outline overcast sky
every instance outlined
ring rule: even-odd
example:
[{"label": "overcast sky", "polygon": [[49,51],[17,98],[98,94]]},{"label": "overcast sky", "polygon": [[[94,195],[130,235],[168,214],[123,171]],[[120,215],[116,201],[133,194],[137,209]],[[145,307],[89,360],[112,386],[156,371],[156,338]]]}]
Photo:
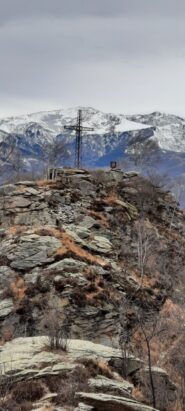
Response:
[{"label": "overcast sky", "polygon": [[109,112],[132,113],[159,110],[185,116],[185,0],[0,0],[0,117],[8,115],[83,105],[92,106]]}]

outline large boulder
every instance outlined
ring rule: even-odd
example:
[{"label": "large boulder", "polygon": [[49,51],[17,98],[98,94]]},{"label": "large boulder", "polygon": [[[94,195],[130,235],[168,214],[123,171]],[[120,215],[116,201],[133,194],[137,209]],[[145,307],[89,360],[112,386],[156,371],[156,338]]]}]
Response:
[{"label": "large boulder", "polygon": [[[177,386],[171,381],[170,377],[167,372],[163,369],[158,367],[152,367],[151,369],[153,378],[153,382],[155,391],[156,401],[159,407],[159,408],[163,408],[164,405],[171,404],[171,408],[175,407],[176,402],[177,398]],[[145,367],[136,373],[135,377],[138,381],[141,388],[145,396],[150,401],[152,400],[151,389],[150,385],[149,372],[149,368]]]},{"label": "large boulder", "polygon": [[69,371],[68,372],[76,367],[76,365],[70,357],[69,357],[67,362],[64,354],[52,352],[46,348],[50,346],[49,345],[48,337],[26,337],[24,338],[17,338],[11,341],[0,347],[0,352],[1,374],[4,375],[9,375],[16,380],[24,378],[37,377],[42,377],[46,375],[57,375],[65,371]]},{"label": "large boulder", "polygon": [[50,262],[54,261],[54,255],[57,249],[61,246],[61,242],[57,239],[53,237],[48,236],[30,235],[26,235],[28,236],[21,237],[18,245],[11,250],[7,257],[10,261],[10,266],[17,270],[25,270],[33,268],[37,266],[41,266]]}]

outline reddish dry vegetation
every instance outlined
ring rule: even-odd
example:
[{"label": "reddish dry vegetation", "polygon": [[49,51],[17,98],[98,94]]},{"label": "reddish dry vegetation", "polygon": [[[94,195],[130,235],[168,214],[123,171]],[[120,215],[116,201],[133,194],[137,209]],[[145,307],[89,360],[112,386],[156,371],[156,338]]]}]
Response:
[{"label": "reddish dry vegetation", "polygon": [[15,225],[17,226],[12,226],[7,229],[7,233],[10,234],[17,235],[25,232],[27,228],[27,226],[23,225]]},{"label": "reddish dry vegetation", "polygon": [[61,240],[61,247],[57,250],[56,255],[56,259],[62,259],[66,257],[73,256],[74,254],[75,258],[85,261],[86,261],[91,264],[93,263],[102,266],[107,266],[108,262],[100,257],[92,254],[76,244],[75,243],[72,237],[64,231],[62,231],[52,228],[43,228],[35,230],[35,233],[41,235],[48,235],[53,236]]},{"label": "reddish dry vegetation", "polygon": [[25,282],[23,278],[17,276],[15,280],[16,281],[11,282],[10,285],[10,291],[12,295],[12,296],[15,300],[16,301],[21,302],[25,297],[25,293],[27,288],[25,284]]},{"label": "reddish dry vegetation", "polygon": [[109,223],[106,216],[101,212],[96,211],[92,210],[91,209],[88,213],[88,215],[98,220],[96,221],[104,228],[109,228]]}]

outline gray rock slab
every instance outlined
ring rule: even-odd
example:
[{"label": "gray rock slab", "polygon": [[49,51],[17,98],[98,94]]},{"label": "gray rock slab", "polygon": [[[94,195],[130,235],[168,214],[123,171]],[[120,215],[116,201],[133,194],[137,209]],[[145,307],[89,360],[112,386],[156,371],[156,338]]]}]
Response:
[{"label": "gray rock slab", "polygon": [[10,298],[9,298],[2,300],[0,303],[0,318],[2,319],[8,316],[13,310],[14,306],[13,304],[13,300]]},{"label": "gray rock slab", "polygon": [[111,243],[110,242],[107,238],[102,236],[98,236],[96,235],[93,240],[89,243],[88,242],[88,247],[95,250],[96,251],[105,253],[109,253],[111,251],[112,247]]},{"label": "gray rock slab", "polygon": [[75,368],[76,364],[74,363],[73,359],[68,358],[64,355],[53,352],[47,350],[48,344],[48,337],[26,337],[24,338],[17,338],[11,341],[6,343],[4,346],[0,347],[0,354],[1,374],[5,374],[9,373],[17,379],[18,378],[24,377],[24,378],[37,376],[41,377],[44,375],[57,375],[64,371],[69,371]]},{"label": "gray rock slab", "polygon": [[[9,195],[14,192],[16,188],[15,185],[11,184],[6,184],[8,185],[1,185],[0,188],[0,196]],[[1,200],[2,202],[2,197]]]},{"label": "gray rock slab", "polygon": [[5,286],[9,284],[10,280],[11,282],[12,280],[15,276],[15,275],[14,271],[9,268],[11,267],[5,266],[1,266],[0,269],[0,286],[4,288]]},{"label": "gray rock slab", "polygon": [[87,265],[85,262],[73,259],[74,258],[66,258],[58,262],[54,263],[49,266],[49,270],[52,271],[59,273],[64,271],[65,272],[67,273],[67,270],[73,272],[78,272],[82,270],[83,268],[87,266]]},{"label": "gray rock slab", "polygon": [[25,211],[19,212],[14,214],[14,224],[17,225],[37,226],[40,225],[55,225],[57,216],[52,211],[47,208],[41,209],[43,210],[38,209],[34,209],[32,210],[29,208],[25,209],[22,209]]},{"label": "gray rock slab", "polygon": [[26,191],[25,189],[26,193],[28,193],[35,196],[35,195],[39,195],[39,191],[34,188],[30,187],[26,187]]},{"label": "gray rock slab", "polygon": [[81,245],[83,247],[91,251],[95,251],[96,253],[109,254],[112,248],[112,244],[110,242],[106,237],[100,236],[95,235],[92,241],[85,240],[78,235],[77,232],[66,229],[66,232],[73,238],[76,243]]},{"label": "gray rock slab", "polygon": [[117,380],[107,378],[101,375],[100,375],[95,378],[88,379],[88,383],[90,387],[94,388],[99,391],[106,393],[106,392],[110,393],[110,392],[116,395],[124,396],[132,399],[131,394],[131,393],[134,387],[133,384],[132,384],[125,380],[126,381],[115,381]]},{"label": "gray rock slab", "polygon": [[95,408],[83,403],[79,403],[77,409],[76,407],[74,411],[93,411],[94,409]]},{"label": "gray rock slab", "polygon": [[126,187],[121,190],[121,191],[126,194],[135,195],[139,192],[133,187]]},{"label": "gray rock slab", "polygon": [[53,256],[57,249],[61,246],[61,242],[57,239],[53,237],[47,236],[35,236],[26,236],[21,238],[19,244],[7,257],[11,262],[10,266],[18,270],[24,270],[36,267],[54,261],[54,257]]},{"label": "gray rock slab", "polygon": [[85,217],[80,223],[78,226],[79,227],[86,227],[84,228],[89,229],[93,227],[93,226],[97,224],[97,221],[91,217],[89,216],[85,216]]},{"label": "gray rock slab", "polygon": [[6,204],[6,207],[9,208],[13,209],[16,208],[25,208],[29,207],[32,203],[31,201],[23,197],[14,197],[12,202],[10,204]]},{"label": "gray rock slab", "polygon": [[[121,351],[105,345],[98,344],[85,340],[78,340],[76,339],[68,341],[68,348],[67,355],[59,354],[51,352],[45,349],[48,347],[48,337],[44,336],[32,337],[16,338],[0,347],[0,363],[6,365],[6,372],[10,371],[16,373],[25,372],[29,373],[30,370],[37,369],[37,373],[41,371],[40,367],[43,363],[45,365],[42,369],[46,368],[46,364],[53,367],[52,371],[57,373],[57,369],[65,367],[71,367],[71,364],[78,363],[77,358],[84,358],[101,359],[109,363],[110,359],[118,359],[122,357]],[[132,355],[131,358],[135,358]]]},{"label": "gray rock slab", "polygon": [[37,183],[34,181],[21,181],[14,184],[18,186],[21,185],[29,187],[32,187],[37,186]]},{"label": "gray rock slab", "polygon": [[96,411],[130,411],[158,411],[152,407],[147,406],[132,399],[100,393],[99,394],[93,393],[87,393],[79,392],[81,393],[76,393],[76,398],[93,407],[95,407]]}]

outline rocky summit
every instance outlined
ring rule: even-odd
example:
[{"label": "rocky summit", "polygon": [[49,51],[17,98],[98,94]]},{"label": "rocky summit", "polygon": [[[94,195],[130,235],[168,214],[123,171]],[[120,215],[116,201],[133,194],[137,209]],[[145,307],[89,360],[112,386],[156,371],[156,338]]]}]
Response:
[{"label": "rocky summit", "polygon": [[185,336],[184,329],[185,309],[184,305],[185,227],[185,214],[178,206],[171,193],[163,190],[160,185],[145,179],[135,172],[66,169],[57,180],[26,181],[0,186],[0,361],[0,410],[7,411],[153,411],[183,411],[185,407],[184,386],[184,348]]}]

